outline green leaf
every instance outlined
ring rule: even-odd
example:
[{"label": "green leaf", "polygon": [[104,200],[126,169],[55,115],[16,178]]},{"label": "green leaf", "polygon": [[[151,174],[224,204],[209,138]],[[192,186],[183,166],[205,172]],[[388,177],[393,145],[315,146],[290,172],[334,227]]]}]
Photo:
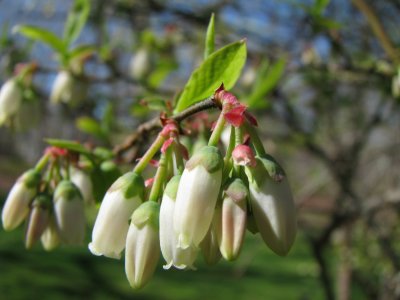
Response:
[{"label": "green leaf", "polygon": [[329,4],[330,0],[316,0],[313,7],[313,11],[318,14],[321,15],[327,6]]},{"label": "green leaf", "polygon": [[242,40],[228,45],[213,53],[193,72],[186,85],[177,103],[176,112],[179,112],[191,105],[204,99],[212,95],[222,82],[227,90],[232,88],[236,82],[241,72],[246,60],[246,44],[245,40]]},{"label": "green leaf", "polygon": [[100,139],[104,139],[105,137],[104,132],[101,126],[98,121],[90,117],[81,117],[76,120],[76,126],[79,130],[83,132],[94,136]]},{"label": "green leaf", "polygon": [[264,97],[276,86],[283,74],[285,68],[286,62],[286,58],[281,58],[273,65],[268,67],[266,64],[262,65],[252,92],[248,99],[247,103],[250,107],[257,108],[265,107],[267,103],[264,101]]},{"label": "green leaf", "polygon": [[56,139],[45,139],[45,142],[52,146],[53,146],[69,150],[71,151],[80,153],[86,155],[92,155],[90,151],[86,149],[83,145],[77,142],[68,140]]},{"label": "green leaf", "polygon": [[205,49],[204,58],[206,59],[209,55],[213,53],[215,48],[215,20],[214,13],[212,13],[207,30],[205,44]]},{"label": "green leaf", "polygon": [[45,29],[39,27],[27,25],[19,25],[13,28],[13,33],[19,33],[30,39],[35,41],[39,41],[44,43],[53,49],[57,52],[61,54],[65,53],[66,49],[65,48],[62,40],[53,33]]},{"label": "green leaf", "polygon": [[82,30],[88,18],[90,11],[90,0],[75,0],[68,15],[64,30],[63,40],[67,49],[71,43],[78,37]]}]

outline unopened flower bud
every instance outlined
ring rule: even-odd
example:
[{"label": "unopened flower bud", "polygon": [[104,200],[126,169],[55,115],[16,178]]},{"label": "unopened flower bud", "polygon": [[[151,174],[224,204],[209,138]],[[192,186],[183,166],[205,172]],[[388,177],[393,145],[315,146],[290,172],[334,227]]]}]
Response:
[{"label": "unopened flower bud", "polygon": [[261,160],[257,157],[257,163],[256,168],[246,167],[246,173],[249,179],[250,194],[252,211],[258,228],[261,235],[266,244],[277,254],[283,256],[288,253],[295,239],[297,226],[296,223],[296,211],[290,187],[286,178],[279,182],[275,182],[268,174]]},{"label": "unopened flower bud", "polygon": [[241,179],[236,179],[230,183],[224,194],[222,205],[217,207],[216,214],[219,217],[214,220],[216,220],[217,236],[221,254],[225,259],[230,261],[237,258],[241,249],[246,228],[247,211],[247,207],[246,203],[248,191]]},{"label": "unopened flower bud", "polygon": [[88,205],[92,205],[95,203],[93,193],[93,185],[90,177],[86,172],[81,170],[77,168],[71,168],[71,181],[77,186],[81,193],[83,197],[84,203]]},{"label": "unopened flower bud", "polygon": [[144,182],[142,177],[133,172],[128,172],[116,180],[109,189],[106,194],[101,205],[93,230],[92,237],[92,241],[89,245],[90,251],[96,255],[103,255],[111,258],[115,258],[119,259],[125,246],[127,233],[129,228],[129,220],[133,212],[143,201],[144,187]]},{"label": "unopened flower bud", "polygon": [[151,68],[151,56],[150,52],[146,49],[141,47],[131,59],[130,64],[130,72],[133,79],[135,79],[139,80],[144,78],[149,72]]},{"label": "unopened flower bud", "polygon": [[232,157],[236,165],[247,166],[255,167],[256,163],[255,157],[254,153],[250,147],[246,145],[237,145],[234,149],[232,153]]},{"label": "unopened flower bud", "polygon": [[30,203],[33,198],[37,192],[37,187],[40,181],[40,173],[33,169],[32,169],[25,172],[16,182],[9,193],[2,211],[2,218],[3,226],[6,231],[13,230],[23,222],[27,216],[29,212],[30,207]]},{"label": "unopened flower bud", "polygon": [[50,207],[52,203],[50,196],[43,194],[36,196],[33,202],[31,212],[29,218],[28,223],[25,240],[25,247],[28,249],[32,248],[36,242],[42,235],[48,225],[50,217]]},{"label": "unopened flower bud", "polygon": [[43,248],[47,251],[51,251],[55,249],[60,243],[61,242],[58,231],[54,216],[50,216],[50,219],[46,228],[43,233],[41,237],[41,242],[43,246]]},{"label": "unopened flower bud", "polygon": [[177,238],[173,226],[173,221],[176,196],[181,175],[177,175],[170,180],[165,189],[160,209],[160,245],[162,254],[167,264],[163,268],[168,269],[173,266],[179,269],[195,269],[193,264],[197,256],[198,249],[194,247],[189,247],[185,249],[177,247]]},{"label": "unopened flower bud", "polygon": [[6,81],[0,90],[0,126],[5,123],[9,121],[13,116],[15,116],[20,108],[22,101],[22,92],[15,78],[13,78]]},{"label": "unopened flower bud", "polygon": [[71,245],[80,245],[83,243],[85,231],[85,223],[84,208],[82,196],[78,188],[69,180],[63,180],[58,184],[54,193],[54,212],[56,223],[60,236],[62,242]]},{"label": "unopened flower bud", "polygon": [[134,211],[126,240],[125,263],[125,271],[131,287],[138,289],[144,286],[151,278],[154,272],[158,262],[160,254],[159,225],[159,216],[160,206],[157,202],[150,201],[142,204]]},{"label": "unopened flower bud", "polygon": [[216,223],[215,219],[219,217],[219,216],[214,215],[214,220],[211,225],[205,237],[202,242],[201,241],[200,247],[202,251],[205,262],[209,265],[213,265],[217,263],[221,258],[221,253],[219,249],[218,241],[217,236],[217,230]]},{"label": "unopened flower bud", "polygon": [[68,104],[72,106],[75,106],[81,102],[86,98],[87,92],[87,86],[85,82],[79,80],[73,76],[70,72],[66,71],[62,71],[58,73],[58,74],[54,82],[50,97],[50,100],[52,104],[63,103]]},{"label": "unopened flower bud", "polygon": [[175,206],[174,219],[174,229],[178,237],[178,247],[184,249],[192,246],[197,247],[204,238],[211,224],[221,184],[223,163],[222,157],[218,149],[212,146],[205,146],[195,154],[187,163],[179,184]]}]

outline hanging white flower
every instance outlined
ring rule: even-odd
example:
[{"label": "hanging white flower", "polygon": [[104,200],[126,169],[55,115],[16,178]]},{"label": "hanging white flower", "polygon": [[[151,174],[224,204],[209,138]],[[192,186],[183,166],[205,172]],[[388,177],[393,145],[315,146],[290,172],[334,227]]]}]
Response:
[{"label": "hanging white flower", "polygon": [[236,259],[240,252],[243,243],[244,235],[246,230],[247,212],[247,199],[248,191],[241,179],[234,179],[228,186],[224,193],[222,204],[217,205],[215,222],[217,230],[216,230],[220,252],[225,259],[230,261]]},{"label": "hanging white flower", "polygon": [[21,106],[23,97],[22,92],[15,78],[11,78],[4,83],[0,90],[0,126],[9,121],[12,117],[16,115],[19,110]]},{"label": "hanging white flower", "polygon": [[83,244],[85,232],[85,223],[84,206],[82,196],[78,188],[69,180],[63,180],[58,184],[54,193],[54,212],[56,224],[62,242],[68,245],[79,245]]},{"label": "hanging white flower", "polygon": [[37,192],[37,187],[40,181],[40,173],[33,169],[32,169],[25,172],[16,182],[9,193],[2,211],[2,221],[4,229],[8,231],[14,229],[18,226],[24,221],[28,214],[30,209],[30,204]]},{"label": "hanging white flower", "polygon": [[160,254],[159,225],[159,218],[160,206],[157,202],[150,201],[142,204],[136,209],[132,216],[131,222],[128,233],[126,242],[125,261],[125,271],[131,287],[138,289],[144,286],[151,278],[154,272],[158,262]]},{"label": "hanging white flower", "polygon": [[204,238],[210,226],[213,216],[221,184],[223,163],[222,157],[218,149],[212,146],[205,146],[195,154],[187,163],[179,184],[175,206],[174,219],[174,229],[178,238],[178,242],[177,246],[183,249],[190,247],[198,247],[200,243]]},{"label": "hanging white flower", "polygon": [[112,258],[119,259],[125,246],[127,233],[129,226],[129,220],[133,212],[143,201],[144,187],[144,182],[141,176],[133,172],[128,172],[116,180],[107,192],[103,200],[97,217],[95,223],[92,234],[92,241],[89,245],[90,251],[96,255],[103,255]]},{"label": "hanging white flower", "polygon": [[254,167],[246,167],[246,173],[249,179],[250,196],[251,202],[252,212],[259,231],[266,244],[277,254],[283,256],[288,253],[295,239],[297,227],[296,215],[296,211],[290,187],[286,177],[279,182],[272,179],[265,168],[261,158],[257,158],[257,165]]},{"label": "hanging white flower", "polygon": [[170,180],[165,189],[160,210],[160,240],[161,252],[167,264],[164,265],[164,269],[168,269],[173,266],[178,269],[195,269],[193,264],[197,257],[198,249],[194,247],[189,247],[185,249],[177,247],[177,237],[174,230],[173,223],[176,196],[179,183],[181,176],[177,175]]}]

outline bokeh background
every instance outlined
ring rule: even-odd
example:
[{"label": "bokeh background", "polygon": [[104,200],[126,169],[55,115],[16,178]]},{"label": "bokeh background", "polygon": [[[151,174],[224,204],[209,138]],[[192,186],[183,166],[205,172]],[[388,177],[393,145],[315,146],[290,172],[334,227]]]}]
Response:
[{"label": "bokeh background", "polygon": [[[96,45],[97,54],[86,61],[84,70],[89,82],[87,98],[78,109],[64,105],[50,105],[48,99],[59,65],[51,49],[12,32],[15,25],[26,24],[41,26],[61,36],[72,1],[40,0],[0,0],[0,84],[8,79],[19,62],[37,61],[39,68],[33,79],[36,100],[17,128],[0,128],[0,200],[2,204],[16,177],[39,158],[45,146],[43,139],[49,137],[71,139],[111,147],[119,143],[142,122],[157,114],[158,106],[146,107],[140,99],[171,100],[184,85],[191,72],[201,61],[204,49],[204,36],[211,13],[216,14],[216,44],[218,48],[243,38],[247,39],[248,57],[246,66],[233,92],[248,104],[260,122],[260,129],[266,149],[282,163],[290,180],[299,214],[299,233],[293,249],[287,257],[276,257],[257,236],[248,234],[240,259],[232,263],[222,262],[212,268],[199,260],[197,272],[164,271],[160,265],[152,281],[141,291],[132,291],[125,277],[123,262],[92,256],[86,248],[61,248],[47,254],[39,245],[29,252],[23,248],[24,227],[10,234],[0,230],[0,299],[332,299],[398,299],[400,295],[400,245],[399,241],[400,179],[400,51],[399,2],[363,0],[264,1],[260,0],[120,1],[93,0],[89,20],[75,44],[88,43]],[[151,53],[151,73],[144,80],[131,79],[129,61],[144,47]],[[256,81],[266,88],[260,94],[254,95]]]}]

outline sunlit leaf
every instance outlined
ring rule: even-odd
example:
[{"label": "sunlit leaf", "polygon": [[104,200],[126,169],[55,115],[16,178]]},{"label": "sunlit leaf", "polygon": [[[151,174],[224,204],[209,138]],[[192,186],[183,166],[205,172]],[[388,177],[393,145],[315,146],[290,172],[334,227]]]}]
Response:
[{"label": "sunlit leaf", "polygon": [[96,50],[96,48],[94,46],[90,45],[81,45],[76,47],[69,52],[69,58],[72,59],[79,59],[87,56],[95,52]]},{"label": "sunlit leaf", "polygon": [[221,83],[224,83],[226,89],[231,89],[234,85],[239,77],[246,60],[246,44],[245,40],[242,40],[228,45],[210,55],[192,74],[187,83],[178,101],[176,109],[177,112],[181,111],[189,106],[206,98],[212,95],[214,91],[218,88]]},{"label": "sunlit leaf", "polygon": [[76,126],[79,130],[83,132],[94,136],[98,138],[103,139],[104,137],[104,133],[100,124],[98,121],[90,117],[81,117],[76,120]]},{"label": "sunlit leaf", "polygon": [[68,15],[67,20],[65,25],[63,39],[66,46],[67,47],[78,37],[82,30],[88,18],[90,11],[90,0],[75,0]]},{"label": "sunlit leaf", "polygon": [[252,107],[255,108],[265,107],[267,103],[265,101],[265,97],[272,89],[276,87],[276,86],[283,74],[285,68],[286,62],[286,58],[281,58],[274,64],[270,66],[266,65],[262,66],[259,73],[251,95],[248,97],[247,104]]},{"label": "sunlit leaf", "polygon": [[207,57],[214,52],[215,46],[215,20],[214,13],[212,13],[207,30],[205,44],[205,49],[204,58],[208,58]]},{"label": "sunlit leaf", "polygon": [[65,53],[65,48],[62,40],[53,33],[43,28],[35,26],[25,25],[18,25],[13,28],[13,33],[19,33],[30,39],[35,41],[39,41],[44,43],[53,49],[57,52],[62,54]]}]

